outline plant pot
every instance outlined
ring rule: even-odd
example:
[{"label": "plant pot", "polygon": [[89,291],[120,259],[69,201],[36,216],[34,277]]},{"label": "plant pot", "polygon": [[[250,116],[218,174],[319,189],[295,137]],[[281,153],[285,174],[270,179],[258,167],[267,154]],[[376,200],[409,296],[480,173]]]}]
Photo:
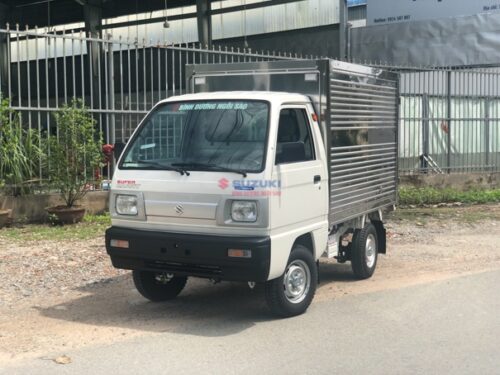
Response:
[{"label": "plant pot", "polygon": [[72,224],[76,223],[81,222],[84,216],[85,212],[85,208],[82,206],[75,206],[69,207],[62,205],[58,206],[45,208],[49,214],[57,216],[58,221],[62,224]]},{"label": "plant pot", "polygon": [[8,223],[11,210],[0,210],[0,229],[2,228]]}]

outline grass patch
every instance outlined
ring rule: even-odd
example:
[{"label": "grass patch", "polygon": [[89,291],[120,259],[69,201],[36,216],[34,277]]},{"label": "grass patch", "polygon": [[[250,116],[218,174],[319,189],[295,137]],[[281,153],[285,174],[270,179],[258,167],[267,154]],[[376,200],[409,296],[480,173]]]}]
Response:
[{"label": "grass patch", "polygon": [[420,205],[446,203],[458,202],[470,204],[480,204],[500,202],[500,189],[482,190],[459,191],[451,188],[443,189],[438,189],[430,187],[419,188],[413,187],[399,187],[399,205]]},{"label": "grass patch", "polygon": [[111,220],[109,214],[104,215],[86,215],[81,223],[72,225],[56,226],[52,226],[48,224],[38,224],[28,225],[20,227],[4,228],[0,230],[0,238],[22,242],[26,242],[46,240],[85,240],[103,236],[105,231],[111,224]]}]

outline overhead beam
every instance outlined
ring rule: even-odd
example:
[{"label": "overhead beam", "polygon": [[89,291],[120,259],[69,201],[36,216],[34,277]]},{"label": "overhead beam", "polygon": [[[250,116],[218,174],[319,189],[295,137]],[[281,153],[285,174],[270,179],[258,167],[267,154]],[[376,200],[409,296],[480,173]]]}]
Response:
[{"label": "overhead beam", "polygon": [[249,10],[276,5],[279,5],[296,2],[304,0],[268,0],[265,1],[254,3],[243,5],[225,7],[218,9],[211,10],[210,13],[211,15],[215,15],[233,12]]},{"label": "overhead beam", "polygon": [[[147,24],[158,23],[165,21],[165,16],[161,17],[155,17],[144,19],[130,21],[126,21],[113,23],[109,23],[101,26],[101,29],[107,29],[125,27],[141,25]],[[169,16],[168,19],[170,21],[186,19],[193,18],[197,17],[197,13],[191,12],[192,13],[187,13]]]}]

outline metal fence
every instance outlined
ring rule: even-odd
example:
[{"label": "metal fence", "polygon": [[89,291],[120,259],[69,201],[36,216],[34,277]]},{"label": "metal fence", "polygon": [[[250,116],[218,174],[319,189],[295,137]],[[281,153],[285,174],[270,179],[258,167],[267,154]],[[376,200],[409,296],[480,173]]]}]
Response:
[{"label": "metal fence", "polygon": [[[243,62],[311,58],[311,56],[228,48],[205,48],[198,44],[166,45],[145,40],[105,39],[93,38],[83,33],[63,32],[48,33],[37,29],[7,29],[0,29],[0,93],[9,99],[11,108],[19,113],[24,127],[36,130],[41,139],[57,132],[53,114],[64,104],[75,98],[81,99],[97,122],[106,142],[125,141],[148,110],[159,100],[185,92],[185,64]],[[402,174],[459,172],[500,171],[500,68],[474,69],[441,68],[435,69],[400,67],[367,63],[397,72],[400,76],[400,138],[399,167]],[[44,176],[44,166],[40,163],[35,179]],[[111,172],[107,170],[103,173],[109,177]]]},{"label": "metal fence", "polygon": [[413,68],[376,65],[400,73],[400,104],[399,111],[400,121],[399,134],[400,138],[399,165],[401,174],[433,173],[500,172],[500,68]]},{"label": "metal fence", "polygon": [[[4,69],[0,60],[0,93],[9,100],[10,107],[18,113],[24,126],[37,132],[42,140],[51,134],[58,135],[53,115],[61,106],[75,98],[81,99],[95,119],[106,142],[126,141],[142,118],[155,103],[170,96],[182,94],[186,91],[184,75],[185,64],[209,64],[279,60],[302,58],[296,55],[264,51],[254,52],[249,49],[219,48],[204,48],[200,44],[164,45],[145,40],[105,39],[93,38],[82,32],[77,33],[69,32],[49,33],[36,29],[21,30],[17,27],[13,29],[0,29],[0,40],[7,44]],[[45,174],[41,162],[38,173],[38,178]],[[109,178],[111,171],[105,171]]]}]

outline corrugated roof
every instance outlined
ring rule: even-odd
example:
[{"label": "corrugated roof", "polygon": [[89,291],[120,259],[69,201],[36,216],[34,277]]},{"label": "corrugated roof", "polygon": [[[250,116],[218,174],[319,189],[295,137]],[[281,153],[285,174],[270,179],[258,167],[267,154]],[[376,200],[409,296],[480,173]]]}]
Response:
[{"label": "corrugated roof", "polygon": [[[122,16],[130,14],[143,13],[156,10],[160,10],[164,8],[164,0],[0,0],[0,2],[10,8],[8,11],[7,21],[13,24],[18,23],[23,26],[26,25],[43,27],[80,22],[84,21],[83,3],[94,3],[103,7],[103,18],[110,18]],[[197,0],[168,0],[168,9],[184,6],[195,5]],[[50,19],[49,16],[49,6],[50,8]]]}]

